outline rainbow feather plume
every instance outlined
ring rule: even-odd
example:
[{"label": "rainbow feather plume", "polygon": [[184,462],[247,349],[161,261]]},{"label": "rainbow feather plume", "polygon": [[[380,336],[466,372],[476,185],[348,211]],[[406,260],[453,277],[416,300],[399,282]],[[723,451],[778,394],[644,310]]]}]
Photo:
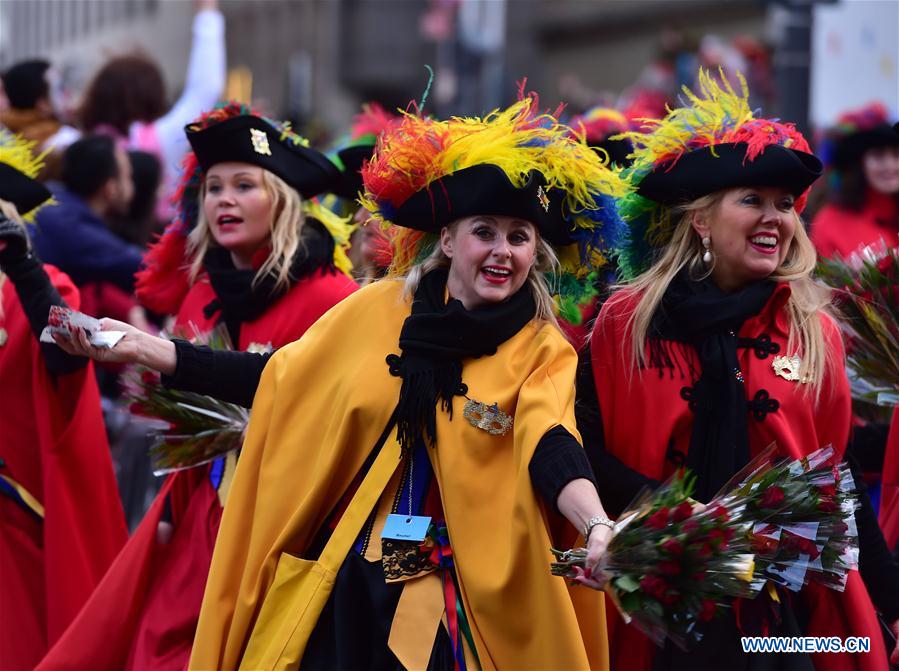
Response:
[{"label": "rainbow feather plume", "polygon": [[[792,124],[756,117],[749,106],[749,93],[745,78],[738,73],[739,90],[734,89],[720,70],[718,79],[700,69],[698,94],[684,86],[684,105],[669,111],[663,119],[640,119],[643,124],[641,131],[629,131],[612,137],[629,140],[633,143],[632,165],[624,169],[620,175],[634,187],[619,203],[620,214],[627,223],[627,229],[614,253],[622,280],[632,279],[648,268],[654,256],[670,239],[673,229],[670,208],[643,197],[636,192],[637,185],[652,171],[671,169],[683,155],[697,149],[729,143],[747,143],[746,161],[752,161],[769,146],[778,145],[810,153],[809,144]],[[806,193],[796,200],[796,211],[801,211],[805,204]]]}]

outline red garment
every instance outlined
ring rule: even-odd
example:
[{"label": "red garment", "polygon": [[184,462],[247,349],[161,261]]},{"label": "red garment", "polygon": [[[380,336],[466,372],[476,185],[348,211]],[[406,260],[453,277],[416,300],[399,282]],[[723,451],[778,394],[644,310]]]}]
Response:
[{"label": "red garment", "polygon": [[893,414],[893,418],[888,437],[882,475],[879,521],[888,545],[894,551],[899,541],[899,409],[895,409]]},{"label": "red garment", "polygon": [[[52,669],[121,668],[143,671],[168,669],[181,671],[187,665],[222,511],[218,494],[210,479],[210,465],[171,474],[141,524],[77,619],[37,668],[43,671]],[[252,344],[270,345],[276,349],[299,338],[321,315],[356,289],[357,285],[343,274],[316,274],[298,282],[257,320],[241,324],[239,349],[246,350]],[[215,297],[210,284],[203,278],[189,291],[176,318],[177,327],[196,326],[200,333],[213,329],[216,320],[204,317],[203,310]],[[174,533],[170,542],[162,546],[156,542],[157,527],[162,519],[165,499],[169,500]]]},{"label": "red garment", "polygon": [[[9,338],[0,348],[0,396],[4,400],[0,418],[0,474],[20,485],[44,507],[44,519],[0,492],[0,574],[3,586],[0,601],[0,668],[7,669],[32,669],[78,613],[128,537],[109,452],[93,366],[53,379],[46,369],[38,342],[33,334],[11,281],[4,281],[0,295],[0,324]],[[68,277],[51,266],[45,267],[51,281],[71,308],[79,307],[79,293]]]},{"label": "red garment", "polygon": [[[633,294],[619,293],[603,306],[590,340],[594,379],[601,411],[607,449],[625,464],[648,477],[662,481],[674,472],[675,465],[666,458],[670,448],[688,454],[693,415],[679,391],[693,382],[688,376],[691,368],[699,370],[698,356],[691,350],[683,356],[676,347],[670,352],[679,364],[671,374],[653,369],[631,370],[631,349],[624,330],[637,302]],[[824,378],[819,405],[803,393],[803,385],[776,376],[772,369],[773,357],[759,358],[753,350],[740,348],[738,354],[748,400],[764,388],[781,406],[761,421],[748,417],[750,451],[756,454],[775,441],[781,454],[797,459],[829,443],[841,455],[849,438],[851,406],[848,382],[841,365]],[[881,671],[888,664],[873,606],[857,571],[851,573],[844,594],[810,584],[797,595],[805,601],[811,616],[807,636],[870,636],[872,653],[855,655],[825,654],[812,656],[818,671]],[[650,669],[654,645],[636,629],[625,625],[619,616],[609,616],[611,668]],[[760,314],[746,321],[738,335],[755,338],[767,333],[786,355],[788,326],[784,306],[790,294],[789,285],[780,284]],[[823,320],[829,350],[840,363],[844,357],[839,331],[831,319]]]},{"label": "red garment", "polygon": [[811,238],[820,257],[832,257],[837,253],[846,258],[861,246],[877,243],[882,239],[891,247],[899,246],[899,220],[897,220],[897,202],[895,197],[869,190],[864,209],[858,213],[832,204],[827,205],[819,211],[811,226]]},{"label": "red garment", "polygon": [[562,332],[571,345],[579,352],[587,342],[590,336],[590,328],[598,313],[598,299],[594,298],[588,304],[580,306],[581,320],[580,324],[575,325],[563,319],[559,319],[559,325]]},{"label": "red garment", "polygon": [[128,322],[131,316],[130,311],[139,305],[135,297],[112,284],[107,282],[91,282],[81,286],[80,291],[82,298],[82,304],[81,311],[89,315],[100,315],[114,319]]}]

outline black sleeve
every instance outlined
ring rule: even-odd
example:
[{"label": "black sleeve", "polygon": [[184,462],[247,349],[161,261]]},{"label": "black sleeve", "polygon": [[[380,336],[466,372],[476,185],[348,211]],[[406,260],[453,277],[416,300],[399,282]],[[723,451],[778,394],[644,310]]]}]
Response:
[{"label": "black sleeve", "polygon": [[529,464],[529,471],[532,483],[537,492],[541,495],[545,502],[558,512],[557,500],[560,492],[568,483],[576,479],[584,478],[596,483],[584,450],[573,435],[561,426],[556,426],[548,431],[539,441],[534,454]]},{"label": "black sleeve", "polygon": [[858,531],[859,551],[859,572],[875,606],[887,622],[891,623],[899,619],[899,561],[891,554],[879,525],[857,462],[851,456],[847,457],[857,488],[860,506],[855,514]]},{"label": "black sleeve", "polygon": [[175,339],[176,357],[176,368],[172,376],[162,375],[162,382],[166,387],[203,394],[220,400],[237,404],[247,408],[251,407],[264,367],[272,353],[261,354],[246,352],[215,350],[205,346],[196,346],[184,340]]},{"label": "black sleeve", "polygon": [[882,472],[885,455],[887,439],[889,431],[889,423],[871,422],[865,425],[853,427],[846,451],[847,456],[850,455],[855,460],[855,464],[862,472],[877,473]]},{"label": "black sleeve", "polygon": [[602,418],[592,372],[589,343],[581,350],[577,383],[577,398],[575,408],[577,425],[583,441],[586,454],[592,467],[599,495],[605,509],[610,516],[617,518],[644,488],[656,489],[660,483],[627,466],[616,457],[606,451]]},{"label": "black sleeve", "polygon": [[[42,331],[47,324],[50,307],[54,305],[68,307],[50,279],[36,255],[31,251],[12,261],[4,259],[2,268],[14,286],[35,338],[39,339]],[[70,355],[52,343],[40,343],[44,362],[51,375],[58,376],[73,372],[85,367],[90,359],[83,357]]]}]

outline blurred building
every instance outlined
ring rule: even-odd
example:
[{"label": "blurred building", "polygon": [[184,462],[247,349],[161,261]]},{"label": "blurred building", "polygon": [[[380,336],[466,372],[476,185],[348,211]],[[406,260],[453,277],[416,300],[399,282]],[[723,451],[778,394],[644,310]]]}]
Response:
[{"label": "blurred building", "polygon": [[[704,35],[713,33],[726,40],[737,34],[763,35],[766,7],[756,0],[383,0],[221,0],[221,7],[226,17],[228,64],[234,71],[235,91],[246,90],[251,80],[253,98],[274,114],[292,117],[312,133],[340,130],[364,100],[377,99],[393,107],[423,98],[428,82],[427,64],[437,73],[425,108],[441,114],[481,112],[514,99],[517,79],[528,76],[528,88],[540,91],[548,108],[564,97],[576,107],[622,93],[667,49],[695,47]],[[0,5],[0,68],[27,57],[44,56],[56,63],[73,89],[82,85],[107,55],[140,48],[160,62],[173,99],[183,82],[188,54],[193,3],[183,0],[1,0]]]}]

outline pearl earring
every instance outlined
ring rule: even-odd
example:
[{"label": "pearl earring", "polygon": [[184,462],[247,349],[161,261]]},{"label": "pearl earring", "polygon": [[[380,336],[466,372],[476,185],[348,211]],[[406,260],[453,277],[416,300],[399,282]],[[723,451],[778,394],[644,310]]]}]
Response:
[{"label": "pearl earring", "polygon": [[707,265],[711,263],[712,259],[712,254],[710,250],[711,242],[711,238],[707,236],[702,238],[702,244],[705,250],[704,254],[702,256],[702,261]]}]

